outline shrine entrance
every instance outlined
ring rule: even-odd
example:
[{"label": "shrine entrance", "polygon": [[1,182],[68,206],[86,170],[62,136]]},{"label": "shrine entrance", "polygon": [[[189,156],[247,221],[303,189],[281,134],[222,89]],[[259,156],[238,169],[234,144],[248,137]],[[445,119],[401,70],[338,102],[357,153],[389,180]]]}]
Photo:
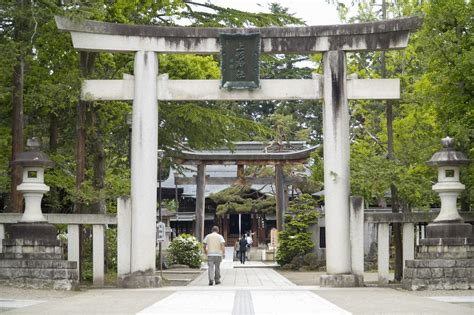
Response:
[{"label": "shrine entrance", "polygon": [[[229,219],[227,239],[229,240],[229,245],[234,243],[236,239],[240,238],[241,235],[247,233],[252,230],[252,219],[250,213],[240,213],[236,214],[229,214]],[[234,242],[230,242],[231,238]]]},{"label": "shrine entrance", "polygon": [[[254,236],[254,247],[260,244],[264,245],[270,241],[270,229],[275,227],[279,230],[283,229],[284,218],[288,202],[288,187],[301,183],[305,180],[299,176],[289,176],[284,174],[284,167],[290,165],[306,165],[311,153],[317,148],[297,141],[289,143],[272,152],[269,146],[259,142],[247,142],[247,146],[252,143],[252,150],[240,150],[238,143],[232,152],[221,148],[215,151],[210,150],[202,151],[188,151],[174,152],[173,161],[186,167],[192,167],[196,169],[195,176],[182,177],[175,174],[174,181],[175,185],[196,185],[196,201],[195,212],[196,216],[195,227],[195,234],[199,238],[211,229],[205,229],[205,211],[206,187],[210,186],[222,189],[227,185],[237,184],[242,185],[273,185],[276,204],[276,209],[272,224],[266,225],[265,214],[247,209],[248,213],[241,213],[231,212],[217,218],[215,223],[219,226],[228,246],[233,246],[242,234],[252,231]],[[256,165],[264,167],[274,167],[274,176],[254,177],[245,176],[245,167],[249,165]],[[207,169],[218,166],[233,167],[232,171],[227,169],[226,173],[235,172],[235,177],[227,177],[211,176],[207,174]]]},{"label": "shrine entrance", "polygon": [[[135,53],[134,74],[121,80],[85,80],[82,90],[82,99],[91,101],[100,100],[133,100],[132,129],[138,131],[132,133],[131,199],[131,211],[125,223],[128,237],[123,237],[130,245],[124,247],[124,254],[119,256],[119,277],[130,277],[147,285],[146,275],[152,276],[155,268],[156,228],[156,196],[158,133],[158,118],[157,101],[216,100],[288,100],[323,99],[324,167],[327,275],[321,285],[352,286],[360,284],[361,270],[352,260],[350,240],[349,205],[350,184],[349,179],[349,117],[348,99],[398,99],[400,95],[400,83],[398,79],[373,79],[369,80],[347,79],[346,52],[359,51],[402,49],[407,46],[409,33],[418,27],[419,20],[415,17],[360,24],[298,27],[282,27],[237,29],[146,26],[71,20],[61,17],[56,17],[58,29],[71,32],[74,47],[79,50]],[[223,80],[168,80],[166,75],[158,76],[158,64],[157,53],[215,54],[221,52],[229,33],[242,35],[259,34],[256,40],[250,36],[246,38],[257,44],[256,52],[274,54],[319,52],[323,54],[323,77],[317,75],[307,80],[259,80],[257,68],[251,67],[255,50],[236,37],[227,52],[234,55],[234,71],[223,70]],[[204,200],[197,200],[200,219],[196,236],[202,240]],[[201,181],[205,181],[203,166],[197,171]]]}]

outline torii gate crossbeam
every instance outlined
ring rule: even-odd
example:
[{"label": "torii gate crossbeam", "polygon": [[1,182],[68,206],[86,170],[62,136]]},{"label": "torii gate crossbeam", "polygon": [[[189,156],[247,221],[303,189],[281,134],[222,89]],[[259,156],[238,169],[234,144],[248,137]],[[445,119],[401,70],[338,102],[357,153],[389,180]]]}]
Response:
[{"label": "torii gate crossbeam", "polygon": [[[347,80],[345,52],[354,51],[401,49],[407,45],[410,32],[418,28],[420,20],[415,17],[368,23],[340,25],[278,28],[258,28],[240,29],[145,26],[70,20],[62,17],[56,17],[58,29],[71,32],[74,47],[79,50],[122,52],[135,52],[134,76],[116,81],[85,81],[81,98],[89,100],[122,100],[133,99],[132,180],[131,257],[126,257],[131,263],[125,276],[134,277],[152,273],[155,267],[157,136],[158,117],[157,112],[157,100],[226,100],[303,99],[324,99],[324,163],[326,230],[326,258],[328,275],[325,279],[325,284],[348,286],[357,284],[357,277],[363,277],[351,268],[349,229],[349,114],[347,102],[348,98],[383,99],[399,98],[399,84],[397,80]],[[317,77],[312,80],[262,80],[261,89],[250,91],[220,91],[218,82],[176,81],[158,78],[158,65],[156,53],[178,53],[211,54],[220,52],[219,33],[252,33],[261,33],[261,51],[265,53],[323,53],[324,75],[323,81]],[[145,279],[141,285],[148,286]]]}]

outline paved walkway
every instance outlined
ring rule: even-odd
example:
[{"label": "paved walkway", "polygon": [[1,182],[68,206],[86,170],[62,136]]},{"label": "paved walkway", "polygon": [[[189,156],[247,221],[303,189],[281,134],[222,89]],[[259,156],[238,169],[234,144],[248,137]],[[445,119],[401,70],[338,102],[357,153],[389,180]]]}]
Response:
[{"label": "paved walkway", "polygon": [[232,254],[228,255],[229,259],[222,263],[222,284],[209,287],[206,272],[202,274],[186,287],[166,287],[154,289],[94,289],[78,292],[58,292],[42,290],[26,290],[7,288],[0,288],[0,311],[9,314],[157,314],[163,315],[190,314],[268,315],[291,314],[465,314],[474,315],[474,293],[469,292],[462,296],[440,296],[436,291],[422,296],[388,288],[347,288],[341,289],[321,288],[317,286],[297,286],[270,268],[263,268],[264,264],[257,262],[250,262],[242,269],[240,263],[231,261]]},{"label": "paved walkway", "polygon": [[[221,285],[209,286],[207,270],[192,282],[186,288],[175,293],[143,310],[138,314],[158,314],[162,315],[181,314],[223,314],[242,315],[265,314],[350,314],[349,312],[314,294],[306,288],[300,288],[261,262],[248,261],[244,265],[232,261],[232,248],[226,248],[226,258],[221,265]],[[177,311],[176,305],[181,305]]]}]

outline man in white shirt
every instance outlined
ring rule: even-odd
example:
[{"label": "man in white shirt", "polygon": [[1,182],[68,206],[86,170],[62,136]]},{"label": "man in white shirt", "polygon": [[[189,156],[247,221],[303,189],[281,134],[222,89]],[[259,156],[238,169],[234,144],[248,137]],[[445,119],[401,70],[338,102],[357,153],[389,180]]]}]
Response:
[{"label": "man in white shirt", "polygon": [[252,236],[252,232],[250,230],[246,235],[247,244],[246,259],[249,260],[250,251],[252,246],[253,240]]},{"label": "man in white shirt", "polygon": [[211,286],[215,283],[216,285],[220,284],[220,264],[222,260],[225,256],[225,241],[222,235],[219,234],[219,229],[216,225],[212,227],[212,232],[205,237],[203,241],[204,247],[204,252],[207,256],[208,260],[208,267],[209,285]]}]

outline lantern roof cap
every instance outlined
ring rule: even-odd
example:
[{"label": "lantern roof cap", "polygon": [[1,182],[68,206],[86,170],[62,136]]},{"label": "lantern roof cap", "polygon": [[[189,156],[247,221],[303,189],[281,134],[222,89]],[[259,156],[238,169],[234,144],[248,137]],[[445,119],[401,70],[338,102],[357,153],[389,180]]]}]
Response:
[{"label": "lantern roof cap", "polygon": [[459,151],[455,151],[454,146],[455,143],[454,138],[447,136],[441,140],[441,144],[443,145],[443,149],[435,153],[427,163],[428,165],[433,166],[456,166],[468,164],[471,162],[463,153]]},{"label": "lantern roof cap", "polygon": [[17,154],[15,160],[12,161],[11,165],[19,165],[23,167],[40,167],[49,168],[53,166],[54,162],[50,160],[47,154],[43,152],[39,151],[40,145],[39,140],[34,137],[27,140],[27,146],[28,150]]}]

